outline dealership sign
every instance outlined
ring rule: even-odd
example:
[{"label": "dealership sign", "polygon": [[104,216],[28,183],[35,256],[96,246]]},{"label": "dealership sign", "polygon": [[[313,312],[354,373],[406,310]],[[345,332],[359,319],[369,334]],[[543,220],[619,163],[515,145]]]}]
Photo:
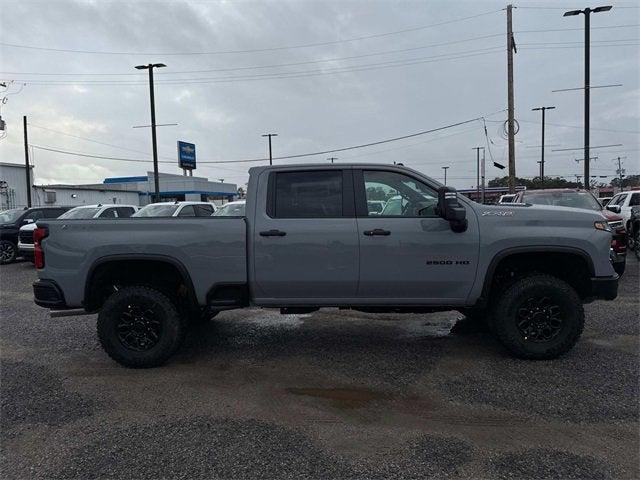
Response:
[{"label": "dealership sign", "polygon": [[179,167],[185,169],[191,170],[196,169],[196,149],[195,144],[180,141],[177,142],[178,153]]}]

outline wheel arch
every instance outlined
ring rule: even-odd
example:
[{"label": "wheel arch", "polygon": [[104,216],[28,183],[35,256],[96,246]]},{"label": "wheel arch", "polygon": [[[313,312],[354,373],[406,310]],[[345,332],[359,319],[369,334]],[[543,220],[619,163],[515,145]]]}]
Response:
[{"label": "wheel arch", "polygon": [[177,275],[180,285],[185,285],[187,305],[197,309],[198,303],[191,277],[185,265],[177,259],[166,255],[154,254],[116,254],[100,257],[93,262],[87,273],[83,301],[83,305],[86,311],[98,311],[104,302],[104,298],[100,298],[96,283],[100,278],[100,274],[106,270],[113,269],[117,266],[122,267],[146,267],[150,269],[143,273],[134,269],[129,275],[124,274],[125,270],[120,270],[118,278],[126,281],[130,280],[134,283],[140,280],[150,280],[147,284],[159,286],[157,279],[150,278],[150,274],[160,271]]}]

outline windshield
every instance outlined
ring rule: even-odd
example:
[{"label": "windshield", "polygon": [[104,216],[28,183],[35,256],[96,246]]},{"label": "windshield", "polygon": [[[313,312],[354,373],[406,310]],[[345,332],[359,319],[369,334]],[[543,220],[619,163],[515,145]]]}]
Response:
[{"label": "windshield", "polygon": [[68,211],[63,214],[57,218],[64,219],[90,219],[94,217],[100,209],[96,207],[88,208],[82,207],[84,208],[75,208]]},{"label": "windshield", "polygon": [[213,215],[216,216],[245,216],[245,203],[228,203],[223,206],[216,211]]},{"label": "windshield", "polygon": [[132,216],[135,217],[169,217],[173,215],[176,211],[180,205],[174,204],[169,205],[163,204],[152,204],[144,207]]},{"label": "windshield", "polygon": [[0,223],[14,223],[20,216],[26,210],[22,209],[12,209],[8,210],[0,211]]},{"label": "windshield", "polygon": [[525,194],[524,201],[531,204],[538,205],[560,206],[592,210],[601,211],[602,207],[592,194],[588,192],[577,191],[571,192],[551,192],[529,193]]}]

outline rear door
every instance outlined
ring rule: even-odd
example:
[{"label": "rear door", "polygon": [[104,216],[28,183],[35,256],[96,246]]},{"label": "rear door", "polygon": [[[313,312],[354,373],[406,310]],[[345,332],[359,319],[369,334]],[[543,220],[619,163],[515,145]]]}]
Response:
[{"label": "rear door", "polygon": [[118,218],[127,218],[134,214],[136,210],[132,207],[117,207],[116,209]]},{"label": "rear door", "polygon": [[[419,178],[399,170],[372,169],[354,170],[354,179],[360,248],[358,297],[375,301],[387,299],[386,303],[440,303],[449,301],[453,304],[459,304],[467,298],[473,285],[477,266],[479,239],[477,220],[472,210],[467,208],[468,229],[461,233],[452,232],[448,222],[436,215],[437,193],[436,186],[431,186]],[[369,200],[382,200],[387,203],[381,213],[366,208]]]},{"label": "rear door", "polygon": [[354,214],[353,183],[350,169],[293,169],[269,173],[267,192],[267,208],[256,213],[253,236],[255,292],[254,296],[258,302],[287,299],[331,299],[355,297],[358,279],[358,239],[356,221]]}]

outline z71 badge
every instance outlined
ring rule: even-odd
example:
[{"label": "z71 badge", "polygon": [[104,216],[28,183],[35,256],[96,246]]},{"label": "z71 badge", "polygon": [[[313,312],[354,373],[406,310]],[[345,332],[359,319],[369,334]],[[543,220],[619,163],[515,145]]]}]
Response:
[{"label": "z71 badge", "polygon": [[514,212],[512,211],[485,211],[480,215],[485,216],[513,216]]}]

